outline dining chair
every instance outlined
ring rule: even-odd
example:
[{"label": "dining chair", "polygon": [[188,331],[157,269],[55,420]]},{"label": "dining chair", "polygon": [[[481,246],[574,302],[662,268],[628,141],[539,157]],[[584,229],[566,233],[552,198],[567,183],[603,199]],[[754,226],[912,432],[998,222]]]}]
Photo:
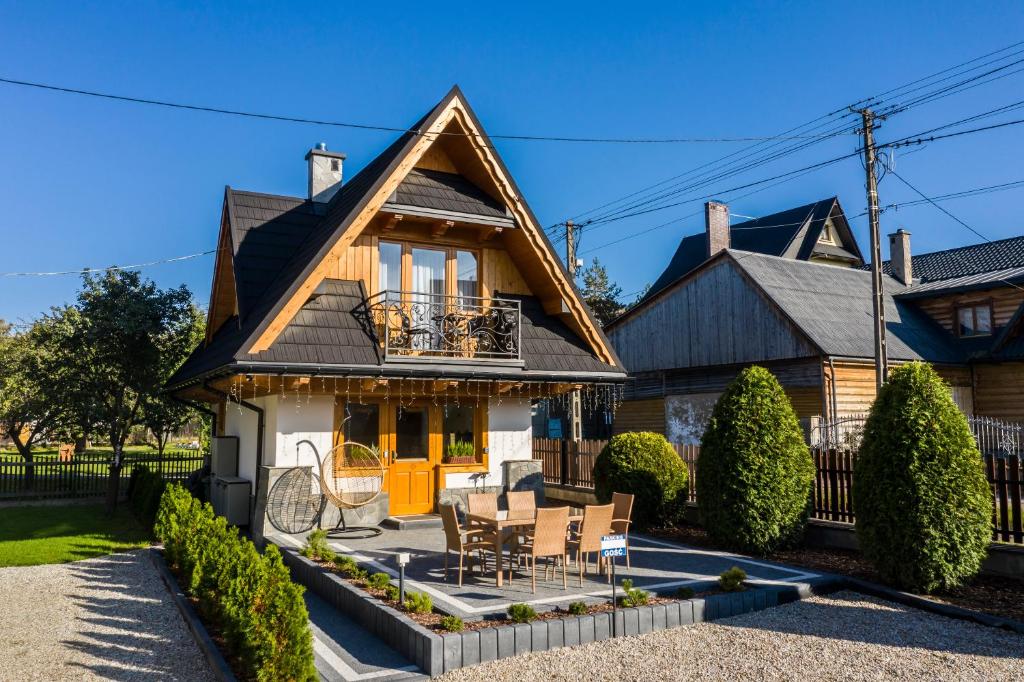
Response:
[{"label": "dining chair", "polygon": [[[569,516],[569,506],[554,508],[537,508],[534,534],[526,540],[519,543],[514,551],[521,556],[526,556],[529,560],[531,575],[532,591],[536,594],[536,563],[538,558],[561,558],[563,581],[563,589],[567,589],[567,547],[566,532]],[[509,585],[513,581],[514,563],[509,561]],[[550,566],[545,568],[545,579],[547,579],[547,572]]]},{"label": "dining chair", "polygon": [[[609,534],[613,517],[614,504],[606,505],[587,505],[584,510],[583,520],[579,531],[575,538],[568,542],[568,547],[576,551],[576,561],[579,566],[581,587],[591,552],[600,552],[601,536]],[[603,563],[599,553],[597,564],[599,571]]]},{"label": "dining chair", "polygon": [[[469,493],[467,496],[467,511],[472,514],[496,515],[498,508],[498,493]],[[478,522],[471,521],[467,524],[470,529],[477,530],[480,534],[480,539],[489,541],[493,543],[495,539],[495,531]],[[507,540],[507,533],[503,533],[502,541]]]},{"label": "dining chair", "polygon": [[[458,585],[462,587],[464,562],[467,557],[472,561],[471,552],[494,552],[493,542],[481,538],[482,532],[475,530],[464,530],[460,526],[454,505],[450,504],[441,504],[439,507],[445,535],[446,543],[444,566],[445,581],[448,581],[449,553],[455,550],[459,555],[459,574]],[[498,556],[498,570],[502,570],[501,560]],[[481,570],[485,569],[481,559]]]},{"label": "dining chair", "polygon": [[631,521],[631,514],[634,498],[632,494],[614,492],[612,496],[612,504],[614,508],[613,517],[611,524],[611,530],[612,534],[621,534],[626,536],[626,566],[630,569],[629,540],[628,534]]},{"label": "dining chair", "polygon": [[[523,491],[517,492],[511,491],[505,494],[509,512],[533,513],[536,509],[536,499],[534,491]],[[518,546],[529,539],[534,532],[534,528],[521,528],[514,531],[511,539],[512,545],[510,552],[515,554]],[[520,552],[520,557],[524,556]]]}]

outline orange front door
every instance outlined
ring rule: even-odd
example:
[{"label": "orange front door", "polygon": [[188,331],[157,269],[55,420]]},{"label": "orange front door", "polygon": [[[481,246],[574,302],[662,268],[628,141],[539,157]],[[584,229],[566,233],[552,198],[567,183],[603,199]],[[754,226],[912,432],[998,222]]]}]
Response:
[{"label": "orange front door", "polygon": [[429,513],[434,510],[436,496],[435,467],[439,460],[440,439],[439,416],[438,410],[427,403],[417,403],[408,407],[391,406],[389,410],[390,426],[389,433],[387,487],[390,498],[390,514],[395,515]]}]

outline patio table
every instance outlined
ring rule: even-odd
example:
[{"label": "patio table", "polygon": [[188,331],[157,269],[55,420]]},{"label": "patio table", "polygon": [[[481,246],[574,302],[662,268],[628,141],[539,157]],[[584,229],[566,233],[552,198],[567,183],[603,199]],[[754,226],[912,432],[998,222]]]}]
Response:
[{"label": "patio table", "polygon": [[[494,551],[497,558],[496,563],[496,586],[501,587],[503,583],[503,530],[507,529],[528,528],[534,527],[536,523],[536,509],[515,511],[501,510],[494,513],[466,513],[467,522],[475,522],[494,532]],[[583,510],[576,508],[570,509],[569,524],[576,523],[583,521]]]}]

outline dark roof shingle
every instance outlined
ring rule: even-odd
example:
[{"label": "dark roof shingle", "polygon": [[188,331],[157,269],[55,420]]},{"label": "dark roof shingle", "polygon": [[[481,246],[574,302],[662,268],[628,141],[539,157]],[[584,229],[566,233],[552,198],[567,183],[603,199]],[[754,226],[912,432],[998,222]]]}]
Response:
[{"label": "dark roof shingle", "polygon": [[[965,277],[978,274],[1024,267],[1024,235],[1005,239],[912,256],[912,271],[915,279],[920,279],[922,283]],[[882,270],[887,274],[892,274],[891,261],[884,261]]]}]

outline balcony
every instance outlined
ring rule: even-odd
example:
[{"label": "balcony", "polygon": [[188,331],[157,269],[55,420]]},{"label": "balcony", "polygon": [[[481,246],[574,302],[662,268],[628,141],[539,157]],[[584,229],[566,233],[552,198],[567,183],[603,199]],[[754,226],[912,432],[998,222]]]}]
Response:
[{"label": "balcony", "polygon": [[507,362],[520,360],[521,305],[518,300],[461,296],[452,296],[388,290],[375,295],[366,302],[385,359],[480,360]]}]

